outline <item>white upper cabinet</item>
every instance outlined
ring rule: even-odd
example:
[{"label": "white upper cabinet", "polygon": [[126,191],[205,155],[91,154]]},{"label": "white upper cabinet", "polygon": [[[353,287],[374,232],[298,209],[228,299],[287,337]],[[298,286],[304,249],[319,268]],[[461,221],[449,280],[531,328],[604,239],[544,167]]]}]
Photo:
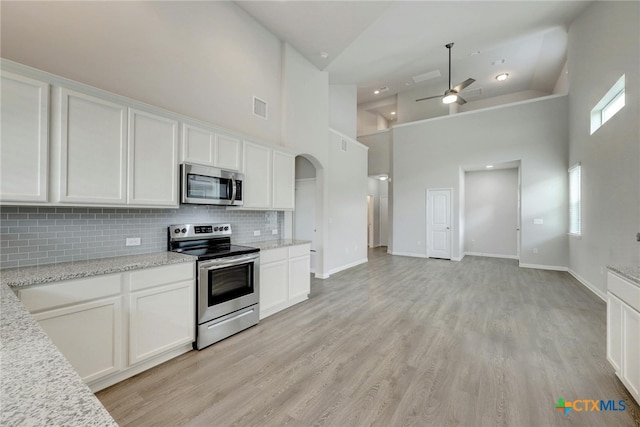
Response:
[{"label": "white upper cabinet", "polygon": [[215,138],[215,166],[224,169],[236,170],[238,171],[242,170],[242,141],[236,138],[218,133]]},{"label": "white upper cabinet", "polygon": [[244,144],[244,162],[243,160],[244,169],[243,196],[245,208],[258,208],[271,209],[272,174],[272,152],[271,148],[245,141]]},{"label": "white upper cabinet", "polygon": [[244,184],[244,208],[253,209],[290,210],[295,209],[295,157],[291,154],[250,142],[244,140],[244,173],[245,177]]},{"label": "white upper cabinet", "polygon": [[201,164],[210,166],[214,166],[214,140],[215,136],[214,132],[204,129],[192,126],[188,124],[183,124],[182,156],[182,160],[185,162]]},{"label": "white upper cabinet", "polygon": [[58,120],[60,135],[60,150],[58,154],[60,164],[59,201],[65,203],[126,205],[127,107],[88,95],[61,88],[59,101]]},{"label": "white upper cabinet", "polygon": [[46,202],[48,197],[47,187],[48,183],[49,143],[48,135],[49,99],[49,84],[7,72],[3,72],[1,77],[0,152],[0,202]]},{"label": "white upper cabinet", "polygon": [[242,142],[240,139],[211,130],[187,124],[183,124],[182,160],[186,162],[206,165],[224,169],[241,171],[242,167]]},{"label": "white upper cabinet", "polygon": [[274,150],[273,153],[273,201],[272,208],[282,210],[293,210],[295,207],[295,156],[290,154]]},{"label": "white upper cabinet", "polygon": [[130,108],[129,121],[128,184],[128,203],[132,205],[144,205],[178,207],[178,122],[174,120]]}]

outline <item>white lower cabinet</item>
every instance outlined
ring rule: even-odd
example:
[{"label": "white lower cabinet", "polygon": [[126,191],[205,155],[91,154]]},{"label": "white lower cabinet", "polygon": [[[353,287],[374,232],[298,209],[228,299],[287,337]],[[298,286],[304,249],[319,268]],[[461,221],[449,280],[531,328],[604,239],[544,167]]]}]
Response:
[{"label": "white lower cabinet", "polygon": [[18,296],[53,342],[94,392],[116,383],[190,350],[195,336],[195,267],[193,262],[183,263],[33,286],[18,290]]},{"label": "white lower cabinet", "polygon": [[617,375],[637,402],[640,402],[640,287],[615,274],[609,273],[608,278],[607,309],[607,358],[614,368]]},{"label": "white lower cabinet", "polygon": [[194,341],[195,323],[194,310],[195,300],[193,280],[178,283],[130,293],[129,344],[129,363],[134,364],[148,359],[174,347],[184,344],[188,344]]},{"label": "white lower cabinet", "polygon": [[116,296],[40,313],[33,316],[43,329],[87,384],[119,371],[122,367],[121,355],[122,343],[122,300],[121,296]]},{"label": "white lower cabinet", "polygon": [[261,251],[260,280],[260,318],[262,319],[307,299],[310,291],[310,244],[297,245]]}]

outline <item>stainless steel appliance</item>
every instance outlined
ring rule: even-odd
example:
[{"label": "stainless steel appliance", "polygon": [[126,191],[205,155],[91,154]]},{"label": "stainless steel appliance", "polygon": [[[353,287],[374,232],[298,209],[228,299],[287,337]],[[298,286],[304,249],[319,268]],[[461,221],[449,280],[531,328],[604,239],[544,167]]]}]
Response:
[{"label": "stainless steel appliance", "polygon": [[186,163],[181,164],[181,202],[184,204],[201,204],[233,206],[243,206],[243,188],[244,174],[201,165]]},{"label": "stainless steel appliance", "polygon": [[258,323],[259,319],[259,249],[231,244],[230,239],[232,232],[230,224],[181,224],[168,226],[169,250],[197,257],[197,330],[195,347],[199,350]]}]

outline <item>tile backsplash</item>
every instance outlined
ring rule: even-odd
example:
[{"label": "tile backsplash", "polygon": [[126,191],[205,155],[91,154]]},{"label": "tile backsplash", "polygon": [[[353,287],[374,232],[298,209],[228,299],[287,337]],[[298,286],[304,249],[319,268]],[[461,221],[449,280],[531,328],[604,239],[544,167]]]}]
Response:
[{"label": "tile backsplash", "polygon": [[[248,211],[228,210],[224,207],[183,205],[178,209],[77,208],[53,207],[0,207],[0,268],[48,264],[53,263],[165,251],[167,247],[167,227],[172,224],[220,222],[232,224],[232,242],[255,242],[281,238],[285,213],[277,211]],[[141,237],[141,245],[127,247],[124,240],[128,237]],[[260,236],[254,237],[255,230],[261,231]],[[277,235],[272,234],[272,230],[277,230]]]}]

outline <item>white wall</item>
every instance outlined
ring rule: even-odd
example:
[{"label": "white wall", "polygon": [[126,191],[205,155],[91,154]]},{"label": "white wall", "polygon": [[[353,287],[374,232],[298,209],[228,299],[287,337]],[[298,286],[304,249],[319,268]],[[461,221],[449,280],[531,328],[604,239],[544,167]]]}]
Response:
[{"label": "white wall", "polygon": [[350,137],[355,139],[357,134],[357,85],[329,85],[329,126],[334,129]]},{"label": "white wall", "polygon": [[[281,119],[281,45],[278,39],[236,5],[229,2],[2,2],[1,27],[1,56],[5,58],[68,78],[274,143],[280,143]],[[268,102],[268,120],[255,117],[252,113],[253,95]]]},{"label": "white wall", "polygon": [[464,252],[468,254],[513,258],[517,257],[517,215],[518,169],[502,169],[490,171],[474,171],[466,172],[464,187],[465,191]]},{"label": "white wall", "polygon": [[423,97],[435,95],[445,90],[441,88],[435,89],[431,86],[407,91],[398,93],[397,98],[397,124],[408,123],[435,117],[444,116],[449,114],[449,106],[442,103],[440,99],[433,99],[416,102],[416,100]]},{"label": "white wall", "polygon": [[392,134],[391,130],[386,130],[371,134],[358,136],[358,141],[369,147],[368,162],[368,175],[390,174],[391,142]]},{"label": "white wall", "polygon": [[[426,188],[454,188],[453,203],[453,234],[452,257],[458,259],[462,254],[459,234],[460,212],[459,199],[461,166],[479,166],[521,160],[522,199],[521,264],[544,266],[548,268],[568,267],[567,218],[567,185],[568,103],[567,96],[553,96],[509,105],[395,126],[393,130],[392,159],[392,233],[391,250],[396,253],[426,256]],[[533,218],[543,218],[544,226],[533,225]],[[533,248],[538,248],[538,253],[533,255]]]},{"label": "white wall", "polygon": [[[594,2],[574,21],[569,30],[568,63],[570,94],[570,130],[569,163],[582,162],[582,209],[583,231],[581,240],[570,238],[570,270],[602,294],[606,293],[606,276],[600,273],[600,269],[609,265],[640,265],[640,243],[636,242],[635,236],[640,230],[640,128],[637,121],[640,116],[640,37],[638,23],[640,12],[640,2]],[[590,111],[622,74],[626,74],[626,106],[592,135],[590,135]]]},{"label": "white wall", "polygon": [[[329,200],[328,207],[330,252],[328,253],[326,270],[330,275],[345,268],[367,261],[367,147],[334,131],[329,131],[329,138]],[[342,151],[342,141],[346,141],[346,151]]]},{"label": "white wall", "polygon": [[464,112],[469,111],[512,103],[536,98],[550,95],[550,93],[537,90],[527,90],[494,97],[482,99],[474,101],[470,101],[466,104],[458,106],[458,112]]}]

